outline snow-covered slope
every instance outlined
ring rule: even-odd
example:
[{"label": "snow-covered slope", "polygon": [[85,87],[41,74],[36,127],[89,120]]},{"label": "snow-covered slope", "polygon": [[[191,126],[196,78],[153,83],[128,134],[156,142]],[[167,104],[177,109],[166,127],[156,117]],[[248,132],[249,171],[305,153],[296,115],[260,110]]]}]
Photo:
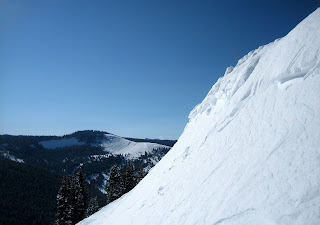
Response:
[{"label": "snow-covered slope", "polygon": [[[145,152],[150,153],[153,149],[164,148],[170,148],[170,147],[154,143],[141,142],[137,142],[131,141],[119,136],[111,134],[104,134],[103,138],[99,140],[91,145],[98,145],[103,146],[104,150],[112,154],[118,154],[127,155],[128,158],[134,158],[144,154]],[[76,137],[71,137],[67,138],[64,138],[56,140],[52,140],[44,141],[38,143],[47,149],[54,149],[67,147],[79,145],[84,145],[87,143],[79,141]]]},{"label": "snow-covered slope", "polygon": [[24,163],[24,160],[16,157],[13,155],[11,155],[9,151],[1,151],[0,149],[0,156],[2,157],[10,160],[13,161],[20,163]]},{"label": "snow-covered slope", "polygon": [[190,120],[178,142],[169,152],[132,191],[80,223],[81,225],[124,224],[246,224],[320,224],[320,45],[320,9],[317,9],[285,37],[251,52],[240,60],[235,68],[228,68],[224,76],[217,81],[203,101],[190,114]]},{"label": "snow-covered slope", "polygon": [[170,147],[154,143],[140,142],[134,142],[118,136],[117,135],[109,134],[105,134],[105,137],[102,139],[101,144],[104,148],[107,151],[113,154],[117,154],[128,155],[129,158],[136,157],[138,157],[146,152],[148,153],[152,151],[153,149],[162,148],[168,148]]}]

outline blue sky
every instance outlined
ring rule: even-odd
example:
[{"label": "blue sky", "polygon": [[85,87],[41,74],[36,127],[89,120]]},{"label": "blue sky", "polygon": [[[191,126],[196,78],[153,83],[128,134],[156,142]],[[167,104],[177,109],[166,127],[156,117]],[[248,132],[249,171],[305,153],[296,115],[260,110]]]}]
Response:
[{"label": "blue sky", "polygon": [[201,102],[216,80],[224,74],[226,67],[235,65],[236,61],[231,45],[233,45],[239,57],[258,47],[285,35],[310,13],[320,6],[320,0],[284,1],[196,1],[152,0],[138,1],[58,0],[50,1],[0,0],[0,134],[61,135],[84,129],[108,131],[125,137],[177,139],[188,121],[188,115],[195,105]]}]

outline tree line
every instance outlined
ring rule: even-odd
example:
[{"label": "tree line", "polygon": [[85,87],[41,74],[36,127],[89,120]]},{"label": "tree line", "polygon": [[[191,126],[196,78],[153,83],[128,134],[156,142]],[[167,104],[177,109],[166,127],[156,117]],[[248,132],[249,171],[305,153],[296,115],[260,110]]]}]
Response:
[{"label": "tree line", "polygon": [[89,205],[88,199],[88,195],[86,187],[85,175],[83,173],[81,169],[73,176],[65,176],[63,177],[61,186],[57,195],[57,209],[56,220],[55,225],[66,225],[64,224],[72,225],[77,223],[86,217],[92,214],[98,210],[98,204],[96,198],[91,198]]},{"label": "tree line", "polygon": [[[99,207],[97,197],[94,197],[89,200],[86,186],[85,176],[80,168],[79,170],[74,176],[64,176],[57,196],[57,209],[55,225],[74,225],[87,217],[98,211]],[[119,198],[124,194],[131,190],[142,180],[145,175],[143,168],[141,167],[136,172],[133,161],[118,167],[115,165],[110,168],[109,179],[106,187],[108,202],[109,203]]]},{"label": "tree line", "polygon": [[109,203],[119,198],[124,194],[128,192],[134,188],[143,178],[145,174],[142,167],[139,168],[138,172],[135,172],[134,164],[133,162],[129,162],[129,163],[123,165],[119,167],[115,165],[110,169],[109,181],[106,188],[107,188],[107,193],[108,201]]}]

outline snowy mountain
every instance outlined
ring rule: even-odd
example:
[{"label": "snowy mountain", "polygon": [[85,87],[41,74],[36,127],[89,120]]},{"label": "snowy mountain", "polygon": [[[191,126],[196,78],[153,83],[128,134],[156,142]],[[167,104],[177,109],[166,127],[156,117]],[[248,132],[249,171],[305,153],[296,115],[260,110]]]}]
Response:
[{"label": "snowy mountain", "polygon": [[118,136],[110,134],[105,134],[105,136],[101,142],[101,144],[105,150],[114,154],[117,154],[128,155],[129,158],[136,158],[142,155],[146,152],[148,153],[152,152],[153,149],[162,148],[168,148],[168,146],[161,145],[156,143],[142,142],[134,142]]},{"label": "snowy mountain", "polygon": [[106,191],[106,187],[109,177],[110,168],[115,165],[121,167],[129,162],[134,164],[136,174],[141,167],[147,173],[171,148],[162,144],[166,144],[172,146],[176,141],[143,139],[125,138],[105,132],[88,130],[90,131],[79,131],[68,135],[60,136],[24,136],[0,135],[0,176],[1,180],[0,191],[0,224],[54,224],[57,204],[56,197],[61,184],[62,176],[74,174],[81,167],[86,176],[89,197],[97,197],[99,205],[103,206],[107,204]]},{"label": "snowy mountain", "polygon": [[79,223],[83,225],[122,224],[270,224],[320,224],[320,89],[320,9],[318,9],[304,20],[285,37],[251,52],[240,60],[235,67],[229,67],[223,77],[219,79],[202,102],[189,115],[190,120],[179,140],[169,152],[132,191],[105,207],[95,214]]},{"label": "snowy mountain", "polygon": [[[59,174],[71,174],[81,166],[87,176],[87,180],[90,184],[95,186],[104,193],[104,187],[107,180],[109,171],[112,165],[121,165],[129,161],[134,161],[137,168],[143,167],[146,173],[152,167],[168,152],[171,147],[156,143],[147,142],[149,140],[140,140],[137,142],[112,134],[106,132],[94,131],[78,131],[72,134],[61,136],[22,136],[0,135],[0,157],[9,159],[16,162],[25,163],[32,165],[42,166],[50,170]],[[158,142],[164,142],[169,144],[174,142],[168,140],[162,141]],[[158,140],[152,140],[154,142]]]},{"label": "snowy mountain", "polygon": [[[99,146],[103,147],[104,151],[113,154],[118,154],[125,155],[129,158],[136,158],[146,153],[150,153],[153,149],[162,148],[168,148],[168,146],[163,145],[155,143],[145,142],[135,142],[116,135],[107,133],[102,133],[104,134],[99,133],[99,137],[95,141],[91,141],[90,144],[94,146]],[[55,149],[89,144],[85,141],[80,141],[75,137],[69,135],[63,138],[44,141],[38,142],[42,147],[46,149]],[[85,131],[77,131],[80,133]]]}]

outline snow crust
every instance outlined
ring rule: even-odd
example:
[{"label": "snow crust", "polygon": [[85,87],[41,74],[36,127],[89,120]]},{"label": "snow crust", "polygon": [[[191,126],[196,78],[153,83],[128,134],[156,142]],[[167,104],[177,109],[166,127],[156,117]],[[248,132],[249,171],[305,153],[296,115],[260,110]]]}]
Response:
[{"label": "snow crust", "polygon": [[318,9],[303,21],[285,37],[251,52],[240,60],[234,68],[228,68],[224,76],[217,81],[201,104],[195,107],[189,116],[190,121],[176,144],[167,154],[133,190],[118,200],[108,205],[95,214],[79,223],[83,225],[121,224],[215,224],[320,224],[320,72],[320,9]]},{"label": "snow crust", "polygon": [[43,146],[44,148],[49,149],[54,149],[66,147],[77,145],[83,145],[86,143],[82,142],[81,142],[77,139],[73,137],[71,138],[66,138],[58,140],[54,140],[44,141],[39,142],[39,144]]}]

